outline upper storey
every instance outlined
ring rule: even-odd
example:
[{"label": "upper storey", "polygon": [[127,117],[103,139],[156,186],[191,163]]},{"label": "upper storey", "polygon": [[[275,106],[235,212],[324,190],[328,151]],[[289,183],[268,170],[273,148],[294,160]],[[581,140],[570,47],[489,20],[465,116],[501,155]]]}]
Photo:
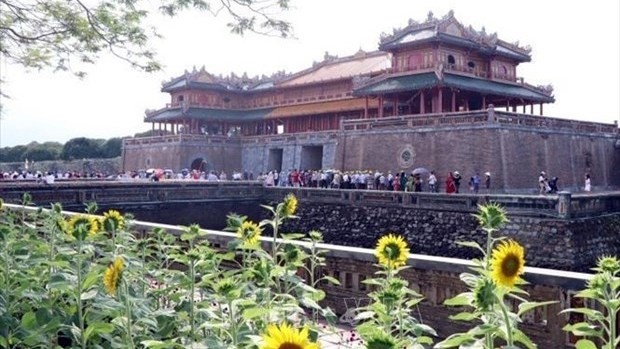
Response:
[{"label": "upper storey", "polygon": [[373,52],[360,51],[352,56],[339,58],[326,54],[323,61],[315,64],[309,68],[294,74],[276,73],[270,76],[266,76],[250,78],[246,75],[240,76],[232,75],[224,77],[211,74],[203,68],[189,72],[162,84],[162,92],[167,92],[171,94],[170,107],[186,105],[226,109],[247,109],[268,108],[277,106],[351,98],[351,94],[353,87],[353,79],[360,76],[371,77],[388,72],[391,66],[391,57],[389,53],[377,51]]},{"label": "upper storey", "polygon": [[407,27],[400,29],[395,29],[391,35],[382,34],[379,46],[382,51],[392,52],[393,56],[392,69],[393,73],[431,69],[441,64],[446,70],[454,70],[473,74],[478,77],[516,81],[516,66],[522,62],[530,62],[530,47],[520,47],[518,43],[512,44],[497,38],[497,34],[487,34],[484,29],[477,31],[470,26],[466,27],[456,20],[451,10],[447,15],[439,19],[429,13],[427,19],[422,23],[410,20]]}]

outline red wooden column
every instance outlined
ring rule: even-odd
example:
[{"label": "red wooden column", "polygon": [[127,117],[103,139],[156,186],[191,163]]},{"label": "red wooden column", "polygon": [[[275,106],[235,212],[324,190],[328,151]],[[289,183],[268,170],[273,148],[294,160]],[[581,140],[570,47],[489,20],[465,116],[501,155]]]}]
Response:
[{"label": "red wooden column", "polygon": [[454,112],[456,111],[456,94],[454,90],[455,89],[451,89],[451,111]]},{"label": "red wooden column", "polygon": [[441,113],[443,112],[443,92],[441,87],[439,87],[438,93],[437,104],[438,104],[436,112]]},{"label": "red wooden column", "polygon": [[534,107],[532,102],[530,105],[530,114],[533,115],[534,113]]},{"label": "red wooden column", "polygon": [[379,98],[379,103],[378,118],[382,118],[383,116],[383,111],[384,105],[383,96],[382,96],[380,97]]},{"label": "red wooden column", "polygon": [[425,104],[424,91],[422,90],[420,90],[420,114],[425,114]]},{"label": "red wooden column", "polygon": [[543,103],[540,103],[540,114],[542,117],[543,113]]},{"label": "red wooden column", "polygon": [[486,100],[486,96],[483,96],[482,103],[482,109],[487,109],[488,106],[487,105]]},{"label": "red wooden column", "polygon": [[368,96],[366,96],[365,99],[365,105],[364,114],[363,118],[366,119],[368,118],[368,113],[369,103]]},{"label": "red wooden column", "polygon": [[506,111],[510,111],[510,101],[511,100],[507,99]]}]

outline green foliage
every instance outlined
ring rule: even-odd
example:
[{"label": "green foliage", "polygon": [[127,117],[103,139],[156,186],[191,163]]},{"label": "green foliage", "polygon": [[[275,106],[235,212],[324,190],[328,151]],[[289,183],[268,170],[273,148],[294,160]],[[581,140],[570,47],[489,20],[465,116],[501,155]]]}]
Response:
[{"label": "green foliage", "polygon": [[[493,271],[492,260],[495,255],[492,251],[503,238],[493,236],[494,232],[499,230],[509,221],[503,208],[496,204],[489,204],[480,207],[475,217],[487,235],[487,243],[484,247],[474,242],[458,242],[461,246],[473,248],[481,252],[484,257],[480,260],[474,260],[473,273],[462,273],[459,278],[467,285],[470,290],[445,301],[443,305],[468,308],[449,318],[453,320],[471,322],[475,325],[468,331],[463,333],[454,333],[433,348],[469,348],[492,349],[496,348],[495,344],[502,341],[506,344],[500,348],[521,348],[517,343],[528,349],[535,349],[536,345],[522,332],[518,329],[518,325],[521,321],[521,316],[537,307],[549,305],[556,302],[529,302],[522,297],[528,294],[519,288],[519,284],[525,284],[523,280],[517,280],[515,285],[509,287],[501,284],[497,276]],[[519,308],[515,314],[506,303],[507,297],[516,300]]]},{"label": "green foliage", "polygon": [[620,347],[620,336],[617,332],[618,325],[617,321],[620,310],[620,261],[617,257],[605,256],[599,259],[596,267],[592,269],[597,273],[589,280],[586,289],[579,292],[576,296],[582,298],[592,300],[605,310],[591,309],[586,307],[565,309],[562,313],[575,313],[580,314],[584,317],[585,321],[567,325],[563,329],[572,333],[576,336],[584,336],[599,340],[602,344],[599,348],[594,342],[589,339],[581,339],[576,344],[576,349],[611,349]]},{"label": "green foliage", "polygon": [[[269,0],[265,1],[247,0],[220,1],[200,0],[159,0],[154,3],[118,0],[110,0],[97,2],[87,1],[66,1],[58,0],[36,1],[26,5],[17,0],[0,0],[0,53],[10,62],[36,69],[51,68],[55,70],[67,70],[76,63],[95,63],[102,53],[108,52],[137,68],[148,72],[158,70],[162,67],[155,57],[155,53],[150,46],[150,39],[160,36],[154,28],[147,26],[146,21],[149,16],[158,11],[167,15],[173,16],[184,10],[194,9],[214,14],[229,15],[231,32],[241,34],[250,31],[270,35],[274,34],[284,37],[290,36],[291,27],[289,23],[277,18],[280,13],[288,9],[288,0]],[[79,71],[75,73],[81,76],[85,72]]]},{"label": "green foliage", "polygon": [[102,141],[83,137],[75,138],[68,141],[64,144],[61,156],[62,160],[69,160],[91,158],[100,158],[102,154],[101,147]]},{"label": "green foliage", "polygon": [[62,143],[54,142],[46,142],[42,144],[36,142],[32,142],[27,145],[27,149],[23,155],[24,159],[28,159],[30,161],[38,161],[57,160],[59,157],[63,147]]},{"label": "green foliage", "polygon": [[11,147],[5,147],[0,150],[0,162],[21,162],[25,160],[25,156],[24,155],[28,149],[26,146],[22,145]]},{"label": "green foliage", "polygon": [[[309,278],[310,282],[300,276],[300,270],[317,272],[324,259],[315,244],[322,242],[320,232],[285,237],[278,241],[275,258],[259,246],[246,246],[239,241],[217,248],[210,245],[208,233],[193,224],[178,237],[157,228],[140,240],[133,234],[131,221],[126,217],[121,229],[93,234],[74,234],[81,229],[77,224],[68,225],[59,205],[54,205],[51,210],[39,210],[28,213],[3,207],[0,211],[0,347],[56,348],[60,338],[69,342],[68,348],[250,348],[257,344],[268,325],[293,320],[296,327],[309,326],[316,332],[316,324],[303,308],[311,310],[323,318],[334,319],[333,313],[317,304],[326,294],[314,287],[321,280],[321,276]],[[276,229],[285,217],[273,217]],[[237,216],[232,222],[245,222],[245,217]],[[305,243],[293,243],[292,239],[305,239]],[[88,212],[93,213],[96,205],[89,205]],[[114,265],[119,273],[112,273]],[[25,196],[24,205],[30,201]]]},{"label": "green foliage", "polygon": [[106,141],[101,146],[101,157],[106,158],[113,158],[121,156],[122,144],[122,138],[117,137],[115,138],[111,138]]}]

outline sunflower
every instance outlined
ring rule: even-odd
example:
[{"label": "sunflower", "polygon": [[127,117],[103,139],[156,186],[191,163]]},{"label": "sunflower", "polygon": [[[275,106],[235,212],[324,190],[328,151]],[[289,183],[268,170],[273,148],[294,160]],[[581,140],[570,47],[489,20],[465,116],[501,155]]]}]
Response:
[{"label": "sunflower", "polygon": [[496,284],[512,288],[519,278],[519,275],[523,274],[525,261],[524,258],[524,251],[523,247],[513,240],[502,242],[493,250],[491,263],[492,277]]},{"label": "sunflower", "polygon": [[391,335],[387,334],[382,331],[378,331],[370,335],[365,338],[366,342],[366,349],[396,349],[397,345],[396,341]]},{"label": "sunflower", "polygon": [[108,232],[122,230],[124,227],[125,221],[122,215],[118,211],[114,210],[110,210],[104,213],[104,217],[101,221],[102,228]]},{"label": "sunflower", "polygon": [[253,246],[258,244],[261,235],[261,231],[258,225],[250,221],[244,221],[241,225],[237,230],[237,237],[242,241],[245,246]]},{"label": "sunflower", "polygon": [[478,205],[478,214],[474,215],[478,221],[480,225],[484,228],[496,230],[500,228],[509,221],[507,217],[506,211],[498,204],[494,203],[483,205]]},{"label": "sunflower", "polygon": [[597,262],[597,267],[593,270],[600,272],[608,272],[614,275],[620,271],[620,261],[618,258],[611,256],[603,256],[599,258]]},{"label": "sunflower", "polygon": [[68,230],[70,234],[77,239],[83,240],[88,235],[92,236],[96,235],[99,230],[98,222],[96,218],[92,216],[82,215],[74,215],[69,221],[68,226]]},{"label": "sunflower", "polygon": [[294,215],[297,209],[298,201],[294,195],[292,194],[288,194],[284,199],[282,203],[282,213],[284,217],[292,216]]},{"label": "sunflower", "polygon": [[113,263],[108,266],[104,274],[103,281],[104,286],[108,294],[115,296],[117,288],[121,280],[122,274],[124,267],[124,263],[122,257],[116,257]]},{"label": "sunflower", "polygon": [[275,325],[268,325],[267,329],[267,333],[263,335],[263,343],[260,348],[263,349],[319,349],[320,347],[319,343],[314,343],[309,340],[309,331],[307,327],[305,327],[301,330],[295,329],[291,326],[287,324],[281,324],[279,327]]},{"label": "sunflower", "polygon": [[409,250],[405,241],[402,236],[390,234],[382,237],[378,242],[375,251],[375,255],[378,259],[379,264],[387,267],[393,269],[406,264],[409,254]]},{"label": "sunflower", "polygon": [[475,287],[473,291],[473,303],[478,310],[485,312],[492,310],[496,298],[495,293],[496,286],[492,281],[487,278],[483,278],[478,280]]}]

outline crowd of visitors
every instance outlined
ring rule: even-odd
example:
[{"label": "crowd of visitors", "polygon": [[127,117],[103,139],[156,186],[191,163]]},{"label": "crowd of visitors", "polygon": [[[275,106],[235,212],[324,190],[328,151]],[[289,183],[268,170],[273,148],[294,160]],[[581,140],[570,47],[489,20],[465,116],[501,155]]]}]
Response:
[{"label": "crowd of visitors", "polygon": [[[411,192],[429,192],[462,193],[461,187],[462,175],[457,171],[448,172],[443,182],[439,180],[435,171],[424,170],[407,173],[403,171],[392,173],[392,171],[382,172],[376,171],[302,170],[295,169],[260,173],[255,177],[252,171],[234,171],[229,175],[224,171],[203,171],[184,169],[176,173],[171,170],[149,169],[113,174],[103,172],[53,171],[46,172],[25,170],[0,173],[0,180],[32,180],[39,183],[52,184],[57,179],[73,180],[86,179],[147,180],[153,181],[170,180],[241,181],[259,181],[266,186],[327,188],[346,189],[364,189]],[[491,193],[491,172],[485,172],[482,176],[477,172],[468,179],[468,192],[478,194],[482,189],[484,193]],[[545,171],[541,171],[538,178],[538,191],[540,195],[558,193],[558,177],[548,177]],[[592,192],[591,176],[587,172],[585,175],[583,191]]]}]

